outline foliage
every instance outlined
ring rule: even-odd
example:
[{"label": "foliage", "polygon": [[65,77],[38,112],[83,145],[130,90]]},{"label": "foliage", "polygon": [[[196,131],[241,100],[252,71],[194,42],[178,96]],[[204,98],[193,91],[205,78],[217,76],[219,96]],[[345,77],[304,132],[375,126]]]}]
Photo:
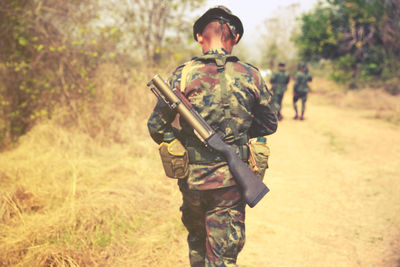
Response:
[{"label": "foliage", "polygon": [[276,66],[278,62],[277,61],[279,56],[281,52],[276,42],[272,42],[267,48],[267,49],[265,52],[266,55],[263,57],[264,61],[264,62],[261,63],[266,66],[267,66],[272,69]]},{"label": "foliage", "polygon": [[15,140],[19,136],[27,132],[37,119],[51,116],[54,107],[60,104],[64,104],[70,107],[72,115],[77,115],[77,107],[72,104],[73,100],[94,94],[94,87],[90,80],[90,76],[96,65],[97,60],[102,54],[96,40],[90,40],[82,36],[89,35],[84,23],[91,17],[88,8],[88,1],[71,1],[64,3],[54,0],[45,1],[41,0],[13,0],[13,1],[0,1],[0,24],[5,26],[0,30],[0,146]]},{"label": "foliage", "polygon": [[146,121],[156,101],[155,95],[144,88],[148,78],[154,75],[154,70],[144,71],[132,68],[127,73],[113,61],[97,68],[95,75],[96,101],[90,105],[90,111],[79,114],[79,124],[65,124],[70,112],[66,109],[56,111],[51,120],[42,121],[20,139],[16,147],[0,153],[0,266],[144,266],[187,266],[188,259],[184,250],[186,233],[179,219],[179,191],[174,181],[165,177],[158,154],[157,146],[148,135]]},{"label": "foliage", "polygon": [[295,3],[276,11],[275,16],[264,21],[264,32],[261,33],[262,44],[260,46],[263,54],[261,58],[261,65],[266,68],[275,69],[279,61],[284,61],[286,63],[287,69],[291,71],[295,69],[298,62],[297,49],[294,44],[292,38],[298,28],[298,21],[295,19],[299,16],[300,8],[300,3]]},{"label": "foliage", "polygon": [[400,49],[400,0],[367,0],[329,0],[324,4],[320,2],[313,11],[305,14],[301,17],[302,24],[301,33],[295,38],[301,57],[305,60],[317,61],[321,59],[329,59],[334,62],[335,70],[332,75],[335,80],[341,82],[350,82],[354,84],[361,81],[370,82],[378,77],[385,79],[389,79],[398,75],[397,71],[399,66],[398,62]]},{"label": "foliage", "polygon": [[168,55],[172,55],[176,59],[182,58],[185,51],[183,47],[187,48],[188,39],[193,41],[192,34],[192,29],[193,21],[188,14],[206,2],[206,0],[114,0],[106,3],[104,17],[111,18],[114,25],[124,33],[122,44],[122,48],[126,54],[130,54],[141,60],[145,60],[150,64],[154,62],[159,64],[163,59],[170,60]]},{"label": "foliage", "polygon": [[68,107],[70,121],[77,121],[79,116],[85,117],[88,110],[97,106],[96,101],[98,93],[94,76],[99,66],[110,61],[118,62],[124,71],[134,65],[144,65],[142,61],[159,62],[163,59],[168,60],[178,60],[184,57],[186,52],[182,48],[180,38],[187,38],[192,23],[183,23],[187,16],[182,15],[199,6],[204,0],[190,1],[167,1],[163,0],[141,1],[122,0],[114,1],[90,0],[61,2],[56,0],[13,0],[9,1],[0,1],[0,24],[5,26],[0,28],[0,149],[15,141],[29,130],[38,120],[52,116],[56,107]]}]

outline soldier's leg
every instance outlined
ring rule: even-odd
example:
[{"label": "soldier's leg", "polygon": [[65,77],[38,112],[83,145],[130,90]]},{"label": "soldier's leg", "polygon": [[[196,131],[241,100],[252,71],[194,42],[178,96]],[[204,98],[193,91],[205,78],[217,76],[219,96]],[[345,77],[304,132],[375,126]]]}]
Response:
[{"label": "soldier's leg", "polygon": [[204,192],[200,191],[190,190],[187,185],[186,181],[182,180],[178,182],[183,198],[183,203],[180,209],[182,213],[182,221],[184,225],[188,231],[188,235],[187,240],[189,248],[189,255],[190,263],[191,267],[201,267],[205,266],[206,242],[205,217],[205,208],[203,207],[201,199]]},{"label": "soldier's leg", "polygon": [[279,105],[279,111],[281,111],[283,96],[283,94],[279,94],[277,97],[278,107]]},{"label": "soldier's leg", "polygon": [[303,121],[304,117],[305,110],[307,98],[307,93],[306,93],[301,97],[302,103],[301,118]]},{"label": "soldier's leg", "polygon": [[298,117],[297,100],[298,102],[299,97],[298,93],[294,93],[293,100],[293,106],[295,111],[295,115],[294,119],[297,119]]},{"label": "soldier's leg", "polygon": [[274,105],[274,107],[278,110],[280,109],[279,105],[278,94],[274,92],[274,94],[272,96],[272,101]]},{"label": "soldier's leg", "polygon": [[245,241],[245,203],[237,186],[219,189],[209,193],[211,201],[210,204],[211,209],[208,210],[206,214],[206,232],[207,236],[206,245],[206,266],[236,266],[237,257],[244,245]]},{"label": "soldier's leg", "polygon": [[278,112],[278,119],[281,120],[283,118],[282,115],[281,111],[282,107],[283,94],[279,94],[278,96],[277,94],[277,98]]}]

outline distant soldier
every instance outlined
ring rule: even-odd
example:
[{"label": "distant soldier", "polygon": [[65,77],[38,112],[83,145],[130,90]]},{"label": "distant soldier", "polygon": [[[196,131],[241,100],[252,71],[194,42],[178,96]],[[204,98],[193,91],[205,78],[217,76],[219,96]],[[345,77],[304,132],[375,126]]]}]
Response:
[{"label": "distant soldier", "polygon": [[[296,119],[304,120],[305,106],[307,99],[307,95],[310,90],[308,83],[312,81],[312,76],[308,73],[308,69],[306,65],[304,64],[299,64],[297,73],[295,75],[294,93],[293,100],[293,104],[295,112],[295,116],[294,119],[298,120]],[[301,116],[299,117],[298,115],[297,102],[300,98],[302,102]]]},{"label": "distant soldier", "polygon": [[[218,6],[208,10],[196,21],[193,27],[194,38],[201,46],[203,54],[176,69],[169,81],[172,88],[179,90],[186,96],[193,107],[213,128],[217,130],[225,142],[236,147],[239,155],[247,163],[248,157],[247,145],[249,138],[260,137],[274,133],[277,127],[277,120],[275,110],[270,102],[271,96],[258,69],[249,64],[243,62],[230,54],[233,48],[239,41],[243,34],[243,26],[239,18],[224,6]],[[171,110],[164,102],[159,100],[148,122],[148,128],[153,139],[158,143],[166,142],[166,137],[173,139],[175,136],[189,152],[189,175],[179,180],[178,184],[183,197],[183,203],[181,207],[182,221],[188,231],[190,266],[236,266],[237,257],[245,242],[245,202],[240,189],[230,171],[226,160],[218,154],[204,146],[188,123],[180,119],[181,130],[177,131],[171,124],[176,116],[176,111]]]},{"label": "distant soldier", "polygon": [[278,69],[272,76],[270,80],[270,82],[272,85],[273,96],[273,100],[275,107],[278,112],[278,119],[281,120],[283,119],[281,112],[282,101],[284,94],[287,89],[287,85],[289,82],[290,77],[288,73],[285,70],[285,63],[281,61],[278,65]]}]

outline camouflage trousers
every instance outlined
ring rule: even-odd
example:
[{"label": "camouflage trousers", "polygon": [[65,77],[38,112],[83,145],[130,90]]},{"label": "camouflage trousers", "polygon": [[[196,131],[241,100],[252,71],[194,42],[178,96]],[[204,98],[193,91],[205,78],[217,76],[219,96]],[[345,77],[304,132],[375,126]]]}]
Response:
[{"label": "camouflage trousers", "polygon": [[209,266],[236,266],[237,257],[244,245],[245,239],[245,203],[242,198],[239,189],[235,186],[212,190],[190,190],[187,185],[186,181],[180,180],[179,186],[183,196],[183,203],[181,207],[182,217],[182,221],[188,231],[189,258],[192,267]]},{"label": "camouflage trousers", "polygon": [[293,104],[296,114],[298,113],[297,104],[297,102],[300,98],[302,102],[302,105],[301,114],[304,115],[306,102],[307,100],[307,92],[295,92],[295,93],[293,97]]},{"label": "camouflage trousers", "polygon": [[280,113],[282,104],[282,102],[284,94],[282,93],[274,93],[274,95],[272,97],[273,102],[277,111]]}]

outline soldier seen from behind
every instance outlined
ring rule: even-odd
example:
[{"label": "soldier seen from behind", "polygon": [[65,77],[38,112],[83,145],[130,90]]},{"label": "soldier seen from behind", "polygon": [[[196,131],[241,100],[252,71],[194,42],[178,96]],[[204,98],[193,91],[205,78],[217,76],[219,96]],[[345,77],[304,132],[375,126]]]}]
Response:
[{"label": "soldier seen from behind", "polygon": [[[310,91],[310,88],[308,83],[312,81],[312,76],[308,73],[308,69],[306,65],[304,64],[300,64],[299,63],[298,70],[295,75],[295,81],[293,89],[293,104],[295,112],[295,114],[294,119],[298,120],[296,119],[304,120],[305,107],[307,99],[308,92]],[[298,114],[297,102],[300,98],[302,104],[301,109],[301,113],[300,118]]]},{"label": "soldier seen from behind", "polygon": [[[194,108],[221,136],[226,143],[234,146],[241,159],[246,163],[250,154],[247,144],[250,138],[260,137],[274,133],[277,127],[277,118],[271,100],[271,95],[258,69],[231,55],[231,51],[243,36],[243,26],[239,18],[224,6],[218,6],[208,10],[194,23],[193,30],[194,39],[201,45],[203,55],[193,59],[175,70],[169,80],[170,86],[179,90],[186,96]],[[182,195],[183,203],[181,207],[182,221],[188,232],[189,257],[191,266],[236,266],[237,257],[245,242],[245,203],[240,190],[224,158],[204,145],[196,135],[191,127],[181,118],[179,131],[171,125],[176,116],[176,111],[172,110],[162,101],[158,102],[148,121],[148,126],[151,137],[158,143],[179,139],[189,155],[188,175],[177,180]]]},{"label": "soldier seen from behind", "polygon": [[272,96],[273,100],[276,110],[277,108],[278,114],[278,119],[282,121],[283,117],[281,111],[282,102],[284,94],[287,89],[287,85],[289,82],[290,77],[288,73],[286,72],[285,67],[285,63],[281,61],[278,65],[278,69],[272,76],[270,80],[271,86],[272,84],[273,98]]}]

